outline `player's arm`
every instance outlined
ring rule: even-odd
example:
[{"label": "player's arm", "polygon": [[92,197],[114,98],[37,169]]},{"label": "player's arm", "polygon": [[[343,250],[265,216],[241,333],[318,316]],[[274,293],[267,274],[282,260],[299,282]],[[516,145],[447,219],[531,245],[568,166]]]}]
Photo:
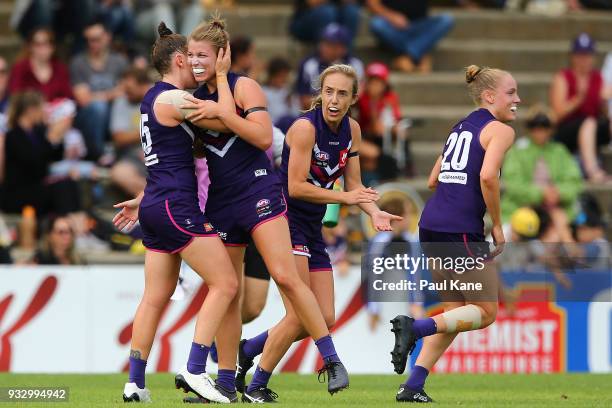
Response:
[{"label": "player's arm", "polygon": [[441,154],[438,158],[431,171],[428,180],[427,185],[430,190],[435,190],[438,184],[438,179],[441,169],[442,156]]},{"label": "player's arm", "polygon": [[373,199],[370,201],[358,203],[360,208],[369,215],[371,215],[377,211],[379,211],[379,209],[375,203],[379,198],[378,193],[373,189],[364,187],[361,178],[360,164],[358,155],[361,143],[361,132],[360,127],[356,121],[351,118],[350,121],[352,144],[351,149],[348,154],[346,166],[344,173],[344,187],[347,192],[355,191],[359,190],[371,193]]},{"label": "player's arm", "polygon": [[484,128],[481,134],[481,142],[488,139],[488,142],[482,144],[486,151],[480,173],[480,181],[481,189],[485,203],[493,224],[493,228],[492,233],[494,240],[498,246],[493,253],[493,256],[502,251],[505,240],[503,235],[502,226],[500,200],[500,188],[499,173],[506,153],[513,143],[515,134],[512,128],[500,122],[494,121]]},{"label": "player's arm", "polygon": [[242,108],[246,115],[244,118],[240,116],[233,110],[222,109],[219,117],[232,131],[246,141],[262,150],[268,149],[272,143],[272,124],[271,119],[267,110],[267,99],[261,88],[257,82],[247,77],[241,77],[237,82],[235,88],[235,96],[237,105]]},{"label": "player's arm", "polygon": [[380,210],[375,203],[379,198],[378,192],[371,188],[367,188],[362,184],[359,158],[358,154],[361,142],[361,132],[359,124],[351,118],[350,121],[352,142],[352,146],[347,158],[347,162],[344,174],[345,184],[345,188],[348,194],[355,194],[366,196],[369,200],[363,200],[358,202],[359,207],[370,216],[374,227],[378,231],[391,231],[390,221],[394,220],[400,220],[403,218]]},{"label": "player's arm", "polygon": [[308,175],[310,170],[312,150],[315,143],[315,128],[308,120],[302,119],[296,121],[290,128],[287,133],[286,138],[287,143],[290,147],[288,167],[288,192],[290,197],[306,201],[320,204],[335,203],[345,203],[344,193],[315,186],[307,181]]},{"label": "player's arm", "polygon": [[[185,108],[181,107],[185,104],[185,98],[192,95],[187,91],[175,89],[163,92],[155,99],[154,110],[156,117],[161,124],[165,126],[177,126],[181,123],[186,120],[188,115],[194,112],[194,109]],[[202,119],[195,123],[198,127],[220,132],[228,132],[229,130],[220,119]]]}]

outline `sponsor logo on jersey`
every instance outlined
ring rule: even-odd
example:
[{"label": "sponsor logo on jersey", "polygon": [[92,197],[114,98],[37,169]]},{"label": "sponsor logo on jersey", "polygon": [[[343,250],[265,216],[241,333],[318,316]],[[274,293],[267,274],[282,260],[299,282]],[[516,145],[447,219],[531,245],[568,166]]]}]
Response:
[{"label": "sponsor logo on jersey", "polygon": [[349,149],[344,149],[339,152],[339,165],[341,168],[345,166],[347,161]]},{"label": "sponsor logo on jersey", "polygon": [[258,169],[254,171],[254,173],[255,177],[266,176],[267,174],[267,170],[265,169]]},{"label": "sponsor logo on jersey", "polygon": [[442,183],[459,184],[467,185],[467,173],[463,172],[441,172],[438,177],[438,181]]},{"label": "sponsor logo on jersey", "polygon": [[210,232],[214,229],[212,225],[213,224],[208,223],[204,223],[204,225],[203,225],[206,232]]},{"label": "sponsor logo on jersey", "polygon": [[335,146],[339,145],[339,141],[329,141],[329,145],[331,145]]}]

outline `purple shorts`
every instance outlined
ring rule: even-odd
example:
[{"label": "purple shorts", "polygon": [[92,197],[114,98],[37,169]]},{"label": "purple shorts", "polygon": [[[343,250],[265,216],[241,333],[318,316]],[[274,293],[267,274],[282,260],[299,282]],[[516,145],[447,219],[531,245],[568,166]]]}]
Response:
[{"label": "purple shorts", "polygon": [[309,272],[331,271],[332,269],[330,258],[327,252],[321,229],[322,225],[321,221],[308,220],[296,214],[295,216],[290,210],[288,218],[293,250],[294,255],[308,256],[309,260]]},{"label": "purple shorts", "polygon": [[199,208],[196,200],[192,202],[186,200],[170,199],[139,209],[139,219],[143,234],[143,244],[147,249],[158,252],[171,253],[178,253],[183,249],[196,237],[212,237],[217,236],[216,230]]},{"label": "purple shorts", "polygon": [[286,203],[279,184],[275,183],[262,187],[242,189],[232,187],[226,188],[221,191],[210,190],[206,205],[206,215],[214,225],[219,235],[226,246],[247,246],[252,231],[260,225],[286,214]]},{"label": "purple shorts", "polygon": [[428,257],[465,257],[476,258],[480,257],[486,259],[490,258],[490,253],[489,244],[485,239],[484,235],[479,233],[451,233],[434,231],[423,228],[419,228],[419,239],[423,250]]}]

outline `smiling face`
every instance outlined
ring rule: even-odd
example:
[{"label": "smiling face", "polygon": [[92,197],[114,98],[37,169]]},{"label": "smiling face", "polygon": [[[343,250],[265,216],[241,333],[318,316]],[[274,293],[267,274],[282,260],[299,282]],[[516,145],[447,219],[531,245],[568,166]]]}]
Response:
[{"label": "smiling face", "polygon": [[337,125],[347,113],[351,105],[355,103],[357,95],[353,95],[354,79],[340,72],[335,72],[327,75],[324,79],[321,88],[322,106],[323,116],[326,122],[331,125]]},{"label": "smiling face", "polygon": [[518,94],[517,84],[514,78],[509,73],[504,73],[498,81],[495,89],[491,90],[485,90],[482,95],[482,100],[485,107],[492,111],[492,112],[497,119],[503,122],[509,122],[516,119],[518,107],[521,101]]},{"label": "smiling face", "polygon": [[198,83],[207,82],[214,78],[215,78],[215,65],[217,57],[217,48],[211,43],[207,41],[199,41],[189,40],[188,45],[188,57],[193,75]]}]

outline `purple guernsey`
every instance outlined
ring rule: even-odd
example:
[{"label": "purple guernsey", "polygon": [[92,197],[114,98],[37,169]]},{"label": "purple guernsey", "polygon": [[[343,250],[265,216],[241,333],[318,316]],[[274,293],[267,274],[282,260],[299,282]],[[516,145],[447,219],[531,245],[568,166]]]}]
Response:
[{"label": "purple guernsey", "polygon": [[478,109],[470,114],[455,125],[447,139],[442,155],[442,162],[437,187],[433,195],[428,201],[421,216],[419,226],[432,231],[454,233],[484,233],[484,223],[483,219],[486,209],[480,185],[480,173],[485,154],[485,151],[480,142],[480,133],[487,124],[496,119],[487,109]]},{"label": "purple guernsey", "polygon": [[[265,152],[247,142],[234,133],[222,133],[201,129],[200,135],[203,139],[207,150],[206,154],[210,177],[209,195],[213,191],[232,186],[247,186],[263,179],[272,183],[277,180],[277,176],[273,174],[270,162]],[[218,92],[210,93],[204,84],[198,88],[194,94],[197,99],[218,101]],[[240,75],[229,72],[228,80],[232,94]],[[236,113],[243,116],[243,111],[236,106]]]},{"label": "purple guernsey", "polygon": [[197,182],[192,151],[193,139],[193,133],[186,123],[173,127],[169,127],[159,124],[154,114],[153,107],[155,100],[160,93],[177,88],[169,83],[157,82],[145,95],[141,104],[141,117],[140,122],[142,147],[144,151],[145,161],[148,171],[146,188],[141,207],[147,207],[168,199],[178,199],[197,200]]},{"label": "purple guernsey", "polygon": [[[336,134],[333,132],[325,122],[323,117],[322,108],[319,107],[304,114],[299,118],[308,120],[315,127],[315,143],[312,151],[310,168],[307,181],[315,186],[328,189],[332,189],[335,181],[343,175],[352,143],[351,129],[348,114],[343,118]],[[321,223],[326,210],[326,205],[313,203],[289,197],[287,193],[288,189],[288,168],[290,149],[286,142],[283,149],[280,172],[287,201],[289,218],[295,213],[301,218],[306,218],[315,222]]]}]

